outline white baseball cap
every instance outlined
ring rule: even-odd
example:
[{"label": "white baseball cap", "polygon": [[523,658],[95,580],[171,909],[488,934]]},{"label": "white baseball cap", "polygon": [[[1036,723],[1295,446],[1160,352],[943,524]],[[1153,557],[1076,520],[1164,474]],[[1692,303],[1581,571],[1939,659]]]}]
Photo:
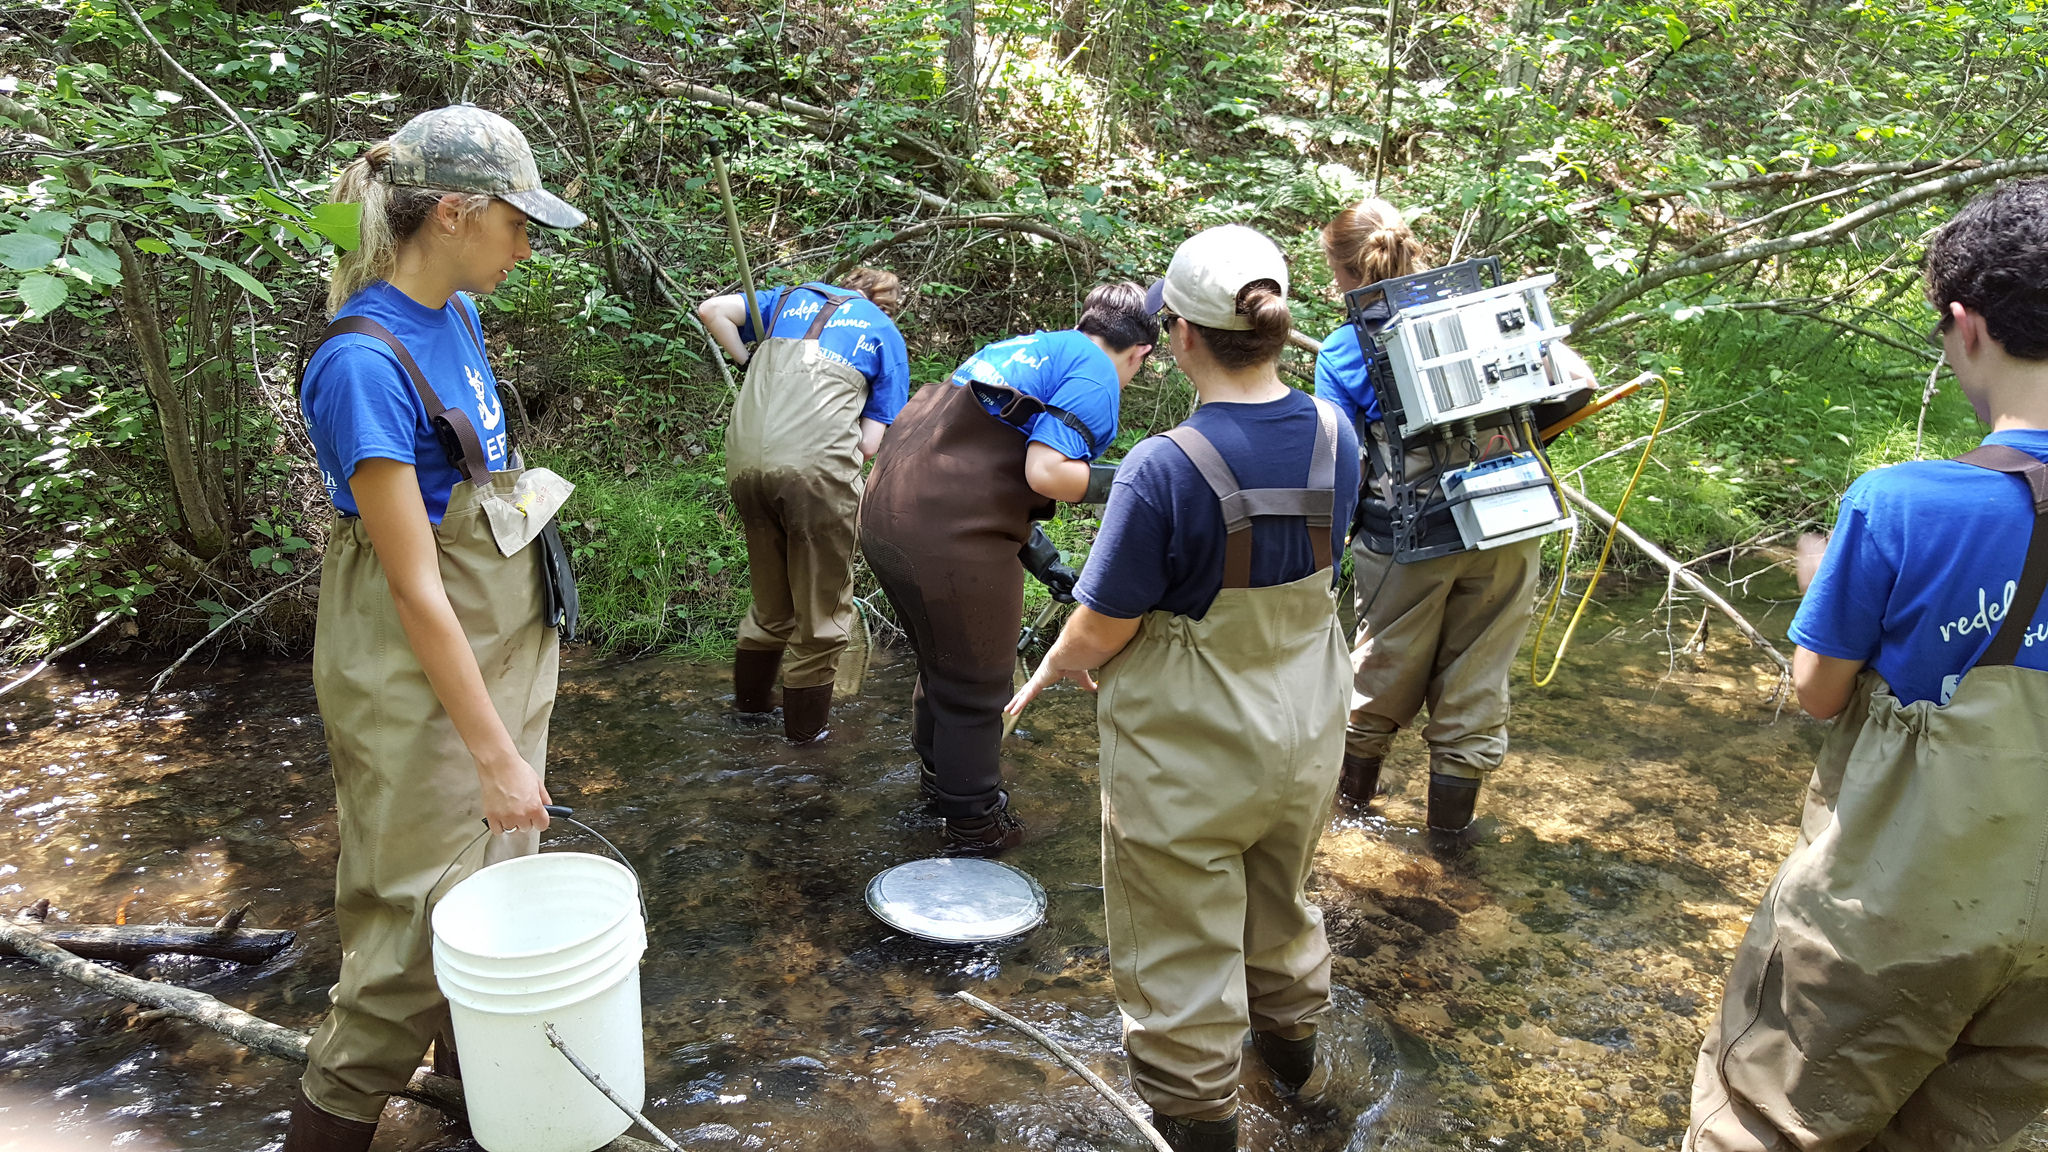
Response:
[{"label": "white baseball cap", "polygon": [[1232,330],[1251,330],[1252,323],[1239,304],[1244,289],[1260,281],[1273,281],[1283,299],[1288,293],[1289,281],[1285,257],[1275,242],[1252,228],[1233,224],[1209,228],[1185,240],[1175,251],[1165,277],[1155,281],[1147,291],[1146,308],[1155,314],[1163,308],[1203,327]]}]

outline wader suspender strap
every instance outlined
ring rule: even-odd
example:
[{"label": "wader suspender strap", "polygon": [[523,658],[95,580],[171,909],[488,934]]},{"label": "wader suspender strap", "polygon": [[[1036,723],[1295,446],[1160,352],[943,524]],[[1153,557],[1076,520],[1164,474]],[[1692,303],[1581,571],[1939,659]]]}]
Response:
[{"label": "wader suspender strap", "polygon": [[1241,489],[1232,471],[1208,438],[1192,427],[1184,424],[1164,434],[1190,458],[1217,496],[1226,528],[1223,588],[1249,588],[1253,541],[1251,519],[1255,516],[1304,516],[1317,571],[1332,565],[1331,530],[1333,524],[1337,428],[1335,406],[1317,400],[1318,429],[1306,487],[1296,488]]},{"label": "wader suspender strap", "polygon": [[1049,414],[1078,433],[1083,440],[1091,459],[1100,452],[1095,438],[1083,420],[1069,411],[1008,387],[970,380],[967,385],[984,405],[997,405],[996,417],[1024,431],[1028,421],[1039,414]]},{"label": "wader suspender strap", "polygon": [[2024,565],[2014,596],[1998,630],[1976,666],[2007,666],[2014,663],[2048,586],[2048,465],[2024,452],[2006,445],[1985,445],[1955,458],[1959,462],[2023,477],[2028,484],[2036,514]]},{"label": "wader suspender strap", "polygon": [[[352,315],[336,319],[328,326],[321,340],[306,357],[306,364],[327,340],[342,334],[360,334],[380,340],[394,352],[427,411],[432,425],[449,461],[464,478],[472,482],[488,482],[487,456],[467,414],[461,410],[444,405],[405,346],[383,326],[365,317]],[[463,313],[467,328],[467,310],[457,309]]]},{"label": "wader suspender strap", "polygon": [[[777,305],[775,313],[764,322],[770,333],[774,330],[784,309],[797,291],[808,291],[817,294],[828,302],[811,324],[802,339],[808,341],[816,341],[831,318],[839,308],[856,297],[849,295],[827,293],[806,285],[787,290]],[[767,339],[767,334],[761,334],[760,339]]]}]

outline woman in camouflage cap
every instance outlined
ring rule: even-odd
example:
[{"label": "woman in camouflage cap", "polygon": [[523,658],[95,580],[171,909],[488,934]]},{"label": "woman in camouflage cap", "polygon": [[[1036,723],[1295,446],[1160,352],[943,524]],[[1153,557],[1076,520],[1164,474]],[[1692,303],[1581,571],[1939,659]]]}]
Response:
[{"label": "woman in camouflage cap", "polygon": [[[528,254],[528,221],[572,229],[586,217],[541,187],[531,150],[517,127],[493,113],[464,104],[423,113],[349,164],[334,187],[333,200],[361,205],[361,244],[338,258],[328,300],[336,320],[307,363],[300,399],[335,515],[323,566],[313,674],[336,781],[339,819],[336,907],[343,956],[330,1014],[315,1035],[284,1148],[292,1152],[368,1149],[386,1097],[404,1086],[432,1043],[437,1071],[454,1074],[448,1010],[432,975],[428,914],[436,896],[476,865],[533,851],[548,820],[541,770],[556,684],[558,634],[544,620],[539,549],[485,512],[522,474],[469,294],[490,294]],[[480,816],[492,832],[483,858],[471,852]]]}]

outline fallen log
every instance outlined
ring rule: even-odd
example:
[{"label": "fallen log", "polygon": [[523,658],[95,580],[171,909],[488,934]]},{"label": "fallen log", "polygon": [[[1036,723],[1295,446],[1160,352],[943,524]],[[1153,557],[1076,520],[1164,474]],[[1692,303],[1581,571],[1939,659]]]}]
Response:
[{"label": "fallen log", "polygon": [[160,925],[48,924],[49,900],[41,900],[17,915],[16,926],[30,929],[42,940],[88,960],[126,964],[142,963],[151,956],[168,953],[258,965],[268,962],[294,942],[297,933],[287,930],[248,929],[241,926],[252,906],[247,903],[227,913],[212,926]]},{"label": "fallen log", "polygon": [[155,955],[170,953],[254,965],[266,963],[292,944],[297,934],[289,930],[236,928],[223,932],[217,928],[170,924],[130,925],[70,924],[37,926],[15,925],[34,933],[38,939],[87,960],[136,965]]},{"label": "fallen log", "polygon": [[1791,674],[1791,662],[1729,602],[1702,579],[1687,569],[1667,553],[1625,524],[1618,524],[1613,515],[1575,488],[1560,480],[1558,486],[1569,501],[1627,540],[1646,556],[1666,570],[1671,581],[1685,584],[1733,622],[1746,638],[1773,661],[1787,677]]},{"label": "fallen log", "polygon": [[[144,980],[84,960],[43,940],[35,926],[0,919],[0,945],[56,974],[113,997],[159,1010],[162,1014],[201,1025],[244,1047],[296,1063],[306,1063],[309,1035],[269,1022],[196,990],[160,982]],[[460,1081],[420,1071],[400,1094],[461,1120],[467,1115]],[[662,1152],[657,1145],[622,1135],[597,1152]]]}]

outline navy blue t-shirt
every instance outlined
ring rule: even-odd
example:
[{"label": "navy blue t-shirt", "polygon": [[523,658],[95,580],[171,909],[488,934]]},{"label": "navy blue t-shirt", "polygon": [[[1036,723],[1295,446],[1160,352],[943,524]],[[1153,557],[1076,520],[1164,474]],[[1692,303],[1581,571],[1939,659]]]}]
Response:
[{"label": "navy blue t-shirt", "polygon": [[[851,367],[869,381],[870,389],[861,417],[891,425],[908,398],[910,379],[905,341],[891,318],[867,298],[851,290],[814,282],[806,287],[854,297],[840,306],[821,332],[818,341],[820,352]],[[774,337],[801,340],[826,302],[818,293],[801,291],[778,317],[776,309],[791,290],[778,288],[754,294],[764,320]],[[756,340],[750,310],[738,327],[742,341]]]},{"label": "navy blue t-shirt", "polygon": [[1076,461],[1098,458],[1112,446],[1117,434],[1122,387],[1113,361],[1086,333],[1070,329],[1057,331],[1039,331],[990,344],[971,356],[952,374],[951,385],[964,386],[971,381],[1008,387],[1071,413],[1088,427],[1097,447],[1091,452],[1079,432],[1049,413],[1032,417],[1025,429],[1028,441],[1044,443]]},{"label": "navy blue t-shirt", "polygon": [[[2028,488],[2021,479],[1955,461],[1911,461],[1859,476],[1844,496],[1827,553],[1788,631],[1797,644],[1820,655],[1864,662],[1880,673],[1903,703],[1929,699],[1944,705],[1994,636],[2016,590],[2033,527],[2033,507]],[[2015,663],[2031,669],[2048,669],[2048,603],[2044,603],[2024,638]],[[1994,432],[1983,442],[2010,446],[2048,461],[2048,429]]]},{"label": "navy blue t-shirt", "polygon": [[[1156,610],[1200,619],[1222,588],[1226,536],[1222,511],[1211,487],[1178,444],[1156,435],[1138,443],[1120,467],[1098,533],[1076,590],[1078,600],[1106,616],[1128,620]],[[1300,487],[1306,483],[1318,427],[1317,402],[1301,391],[1291,391],[1287,397],[1262,404],[1214,403],[1202,405],[1186,422],[1210,440],[1244,489]],[[1251,587],[1269,587],[1298,581],[1316,571],[1312,543],[1301,518],[1259,516],[1252,519]],[[1339,420],[1331,546],[1333,558],[1341,556],[1360,484],[1358,442],[1351,426]]]},{"label": "navy blue t-shirt", "polygon": [[[423,402],[391,349],[376,337],[346,333],[326,341],[314,355],[304,376],[300,402],[325,487],[334,506],[347,516],[359,513],[348,482],[363,459],[383,458],[415,466],[429,520],[439,524],[456,483],[462,480],[437,438]],[[442,402],[461,409],[469,416],[493,472],[509,467],[507,416],[497,395],[494,374],[463,318],[477,319],[474,304],[458,292],[439,310],[424,306],[384,281],[375,282],[349,299],[336,316],[359,315],[378,322],[404,345]]]}]

